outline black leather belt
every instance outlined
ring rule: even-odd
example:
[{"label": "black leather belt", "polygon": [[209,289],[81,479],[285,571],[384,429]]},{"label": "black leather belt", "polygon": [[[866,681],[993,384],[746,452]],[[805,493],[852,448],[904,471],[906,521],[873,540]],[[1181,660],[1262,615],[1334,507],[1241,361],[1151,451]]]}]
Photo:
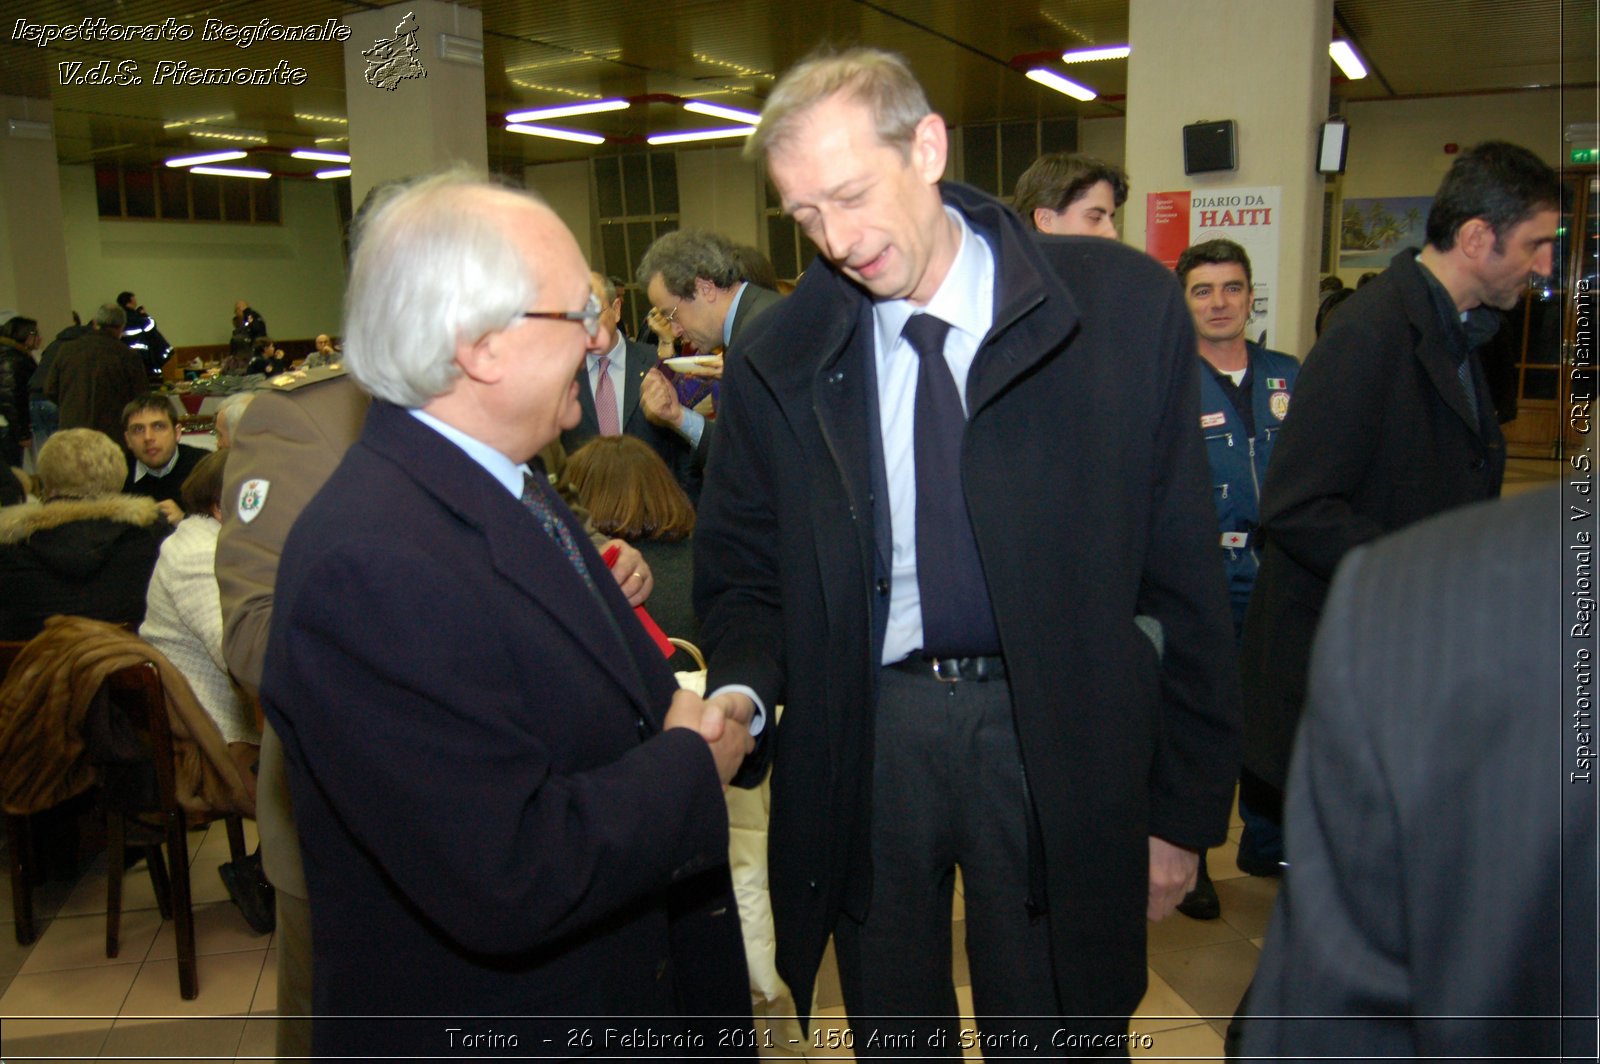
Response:
[{"label": "black leather belt", "polygon": [[964,681],[981,682],[1006,679],[1005,658],[996,655],[990,656],[934,658],[913,655],[884,667],[916,676],[928,677],[940,682],[952,683]]}]

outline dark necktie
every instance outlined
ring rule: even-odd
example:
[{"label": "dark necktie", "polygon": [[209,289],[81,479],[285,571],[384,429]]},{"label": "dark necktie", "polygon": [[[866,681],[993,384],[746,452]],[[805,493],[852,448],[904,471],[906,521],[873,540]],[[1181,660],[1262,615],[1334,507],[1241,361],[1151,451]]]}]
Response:
[{"label": "dark necktie", "polygon": [[594,583],[577,544],[569,529],[556,513],[545,494],[547,488],[539,483],[540,478],[530,473],[525,473],[521,500],[543,529],[560,548],[588,586],[593,589]]},{"label": "dark necktie", "polygon": [[915,314],[905,324],[903,335],[920,357],[914,412],[914,451],[917,497],[915,520],[917,571],[923,626],[923,653],[942,657],[998,654],[999,642],[983,572],[962,489],[960,459],[966,419],[956,385],[943,352],[950,323],[926,314]]},{"label": "dark necktie", "polygon": [[594,390],[594,397],[599,434],[603,436],[616,436],[620,434],[617,404],[615,392],[609,373],[609,356],[600,356],[598,360],[599,378]]}]

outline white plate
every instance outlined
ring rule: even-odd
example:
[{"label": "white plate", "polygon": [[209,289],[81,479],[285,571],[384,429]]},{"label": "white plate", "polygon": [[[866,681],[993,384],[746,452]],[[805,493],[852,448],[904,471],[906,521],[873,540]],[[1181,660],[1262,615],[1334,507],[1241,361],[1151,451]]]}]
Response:
[{"label": "white plate", "polygon": [[662,360],[663,364],[677,371],[686,371],[690,369],[716,365],[718,356],[710,356],[699,355],[695,356],[679,356]]}]

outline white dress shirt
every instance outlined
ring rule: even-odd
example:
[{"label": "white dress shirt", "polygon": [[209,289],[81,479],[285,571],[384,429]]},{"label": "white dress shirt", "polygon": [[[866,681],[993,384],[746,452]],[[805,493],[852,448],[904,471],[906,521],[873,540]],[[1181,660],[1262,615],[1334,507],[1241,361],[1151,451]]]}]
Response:
[{"label": "white dress shirt", "polygon": [[623,409],[624,403],[626,345],[620,329],[615,335],[614,346],[607,352],[586,354],[586,367],[591,398],[598,401],[600,377],[599,362],[601,357],[608,357],[607,373],[612,383],[614,401],[616,406],[616,423],[620,433],[623,429],[624,423]]},{"label": "white dress shirt", "polygon": [[881,433],[888,489],[892,544],[890,601],[882,664],[896,662],[924,645],[916,564],[916,478],[914,449],[915,399],[920,356],[900,334],[913,312],[926,312],[950,323],[944,354],[965,410],[967,379],[978,349],[993,323],[995,264],[992,248],[969,227],[960,213],[946,206],[946,214],[960,226],[960,246],[947,276],[926,306],[919,308],[904,300],[885,301],[874,305],[876,370]]}]

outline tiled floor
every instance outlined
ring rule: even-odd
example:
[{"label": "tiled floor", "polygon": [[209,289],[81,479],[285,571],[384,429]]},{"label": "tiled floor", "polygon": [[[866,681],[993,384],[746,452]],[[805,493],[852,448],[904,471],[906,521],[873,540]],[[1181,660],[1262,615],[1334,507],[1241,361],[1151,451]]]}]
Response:
[{"label": "tiled floor", "polygon": [[[118,958],[105,958],[105,873],[102,855],[75,885],[48,884],[35,890],[36,922],[43,928],[33,947],[16,946],[8,882],[0,896],[0,1056],[7,1062],[39,1058],[120,1060],[257,1059],[273,1055],[276,956],[271,937],[253,933],[226,895],[215,868],[229,856],[221,824],[190,836],[200,995],[184,1002],[178,991],[173,923],[161,920],[143,863],[127,875]],[[1221,1056],[1223,1028],[1252,974],[1277,882],[1242,876],[1233,864],[1240,823],[1235,816],[1228,843],[1210,853],[1209,863],[1223,906],[1223,919],[1201,923],[1176,915],[1149,928],[1149,990],[1131,1029],[1150,1038],[1152,1048],[1134,1052],[1143,1057]],[[793,1019],[762,1021],[773,1030],[773,1056],[852,1060],[847,1051],[812,1048],[818,1033],[848,1029],[830,950],[818,987],[818,1019],[811,1039],[803,1039]],[[957,893],[954,968],[959,983],[966,983],[961,898]],[[964,1010],[971,1011],[970,992],[964,984],[957,991]],[[253,825],[246,825],[249,845],[255,847]]]},{"label": "tiled floor", "polygon": [[[15,945],[9,882],[0,887],[0,1056],[7,1062],[43,1057],[90,1059],[261,1059],[273,1055],[276,956],[270,936],[254,935],[227,897],[215,869],[229,854],[222,825],[190,835],[201,992],[195,1001],[183,1002],[178,991],[172,923],[160,921],[149,879],[141,864],[126,879],[120,956],[104,957],[105,872],[103,856],[75,885],[47,884],[34,891],[41,936],[31,948]],[[1240,824],[1235,815],[1228,843],[1210,853],[1208,862],[1222,902],[1222,919],[1203,923],[1178,915],[1149,927],[1149,988],[1130,1029],[1149,1038],[1148,1045],[1134,1044],[1133,1055],[1145,1059],[1221,1057],[1223,1031],[1254,970],[1277,882],[1244,876],[1233,865]],[[792,1019],[768,1021],[778,1048],[769,1055],[850,1060],[848,1052],[809,1048]],[[843,1031],[846,1022],[831,955],[819,980],[817,1029]],[[1506,495],[1538,487],[1560,474],[1558,462],[1513,459],[1507,468]],[[961,898],[955,909],[958,980],[965,982]],[[963,986],[957,995],[970,1013],[970,992]],[[253,825],[246,825],[251,848],[255,845]]]}]

